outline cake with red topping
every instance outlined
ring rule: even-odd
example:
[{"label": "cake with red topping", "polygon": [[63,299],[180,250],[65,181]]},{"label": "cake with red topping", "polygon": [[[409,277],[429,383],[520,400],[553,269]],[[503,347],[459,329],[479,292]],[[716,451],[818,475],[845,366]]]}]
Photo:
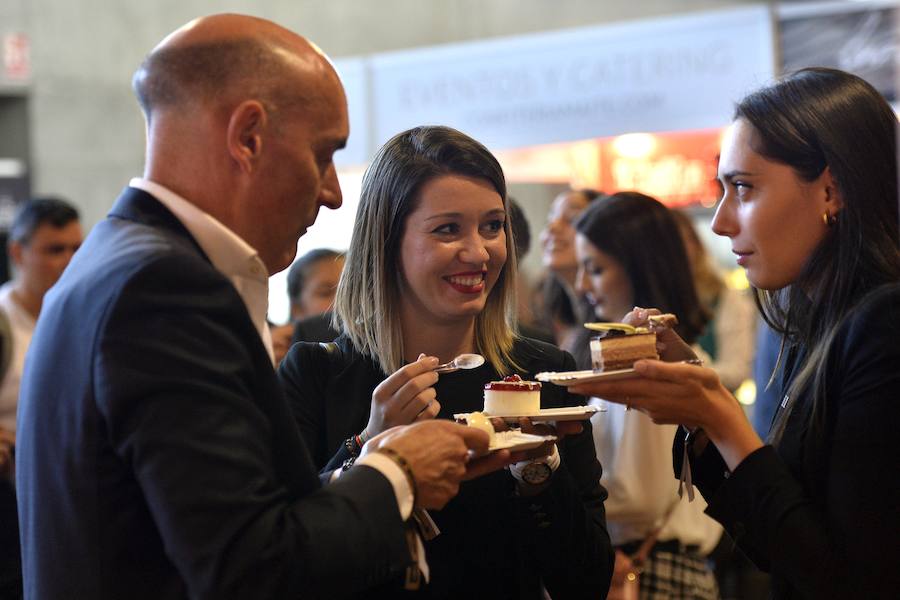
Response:
[{"label": "cake with red topping", "polygon": [[534,381],[523,381],[518,375],[506,376],[503,381],[493,381],[484,385],[484,412],[489,415],[496,416],[514,416],[535,413],[540,410],[540,395],[541,383]]}]

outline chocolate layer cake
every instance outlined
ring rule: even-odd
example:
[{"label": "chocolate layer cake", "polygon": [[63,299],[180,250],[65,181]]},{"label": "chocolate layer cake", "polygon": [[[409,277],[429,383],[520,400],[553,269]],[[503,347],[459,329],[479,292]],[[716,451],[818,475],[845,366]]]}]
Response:
[{"label": "chocolate layer cake", "polygon": [[608,332],[605,336],[592,339],[590,345],[593,370],[598,371],[610,371],[631,368],[635,361],[642,359],[659,359],[656,349],[656,333],[645,331],[630,334],[613,330]]}]

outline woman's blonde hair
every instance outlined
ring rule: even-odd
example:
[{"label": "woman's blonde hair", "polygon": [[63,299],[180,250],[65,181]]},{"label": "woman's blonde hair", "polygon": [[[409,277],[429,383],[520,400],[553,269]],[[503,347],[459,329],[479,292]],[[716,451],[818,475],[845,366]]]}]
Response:
[{"label": "woman's blonde hair", "polygon": [[[497,160],[482,144],[455,129],[439,126],[422,126],[405,131],[395,136],[379,149],[364,176],[351,242],[335,299],[334,326],[348,336],[360,353],[377,361],[385,373],[392,373],[404,365],[403,337],[399,318],[400,290],[400,245],[408,216],[416,207],[421,189],[427,181],[446,175],[458,175],[487,181],[501,197],[508,212],[505,177]],[[487,299],[485,307],[475,318],[475,349],[489,361],[498,373],[505,374],[517,367],[511,355],[516,334],[516,260],[510,219],[503,222],[506,239],[507,261]]]}]

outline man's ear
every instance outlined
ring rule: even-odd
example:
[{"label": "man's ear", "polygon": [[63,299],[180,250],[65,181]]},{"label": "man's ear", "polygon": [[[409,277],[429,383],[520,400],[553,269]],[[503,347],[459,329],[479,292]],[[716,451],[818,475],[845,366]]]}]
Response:
[{"label": "man's ear", "polygon": [[249,173],[254,169],[262,150],[263,136],[268,120],[268,116],[264,106],[256,100],[249,100],[243,102],[233,109],[229,118],[226,141],[229,153],[242,172]]},{"label": "man's ear", "polygon": [[22,257],[23,247],[21,243],[16,241],[9,242],[7,247],[8,253],[13,263],[17,268],[22,266]]}]

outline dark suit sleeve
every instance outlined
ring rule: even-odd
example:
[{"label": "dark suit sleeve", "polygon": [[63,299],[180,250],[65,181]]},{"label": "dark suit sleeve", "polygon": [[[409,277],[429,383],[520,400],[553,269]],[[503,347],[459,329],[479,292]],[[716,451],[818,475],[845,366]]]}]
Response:
[{"label": "dark suit sleeve", "polygon": [[[730,474],[726,464],[715,446],[711,443],[707,443],[700,454],[689,458],[691,469],[691,477],[693,484],[707,501],[713,497],[720,486]],[[676,432],[673,444],[673,458],[674,474],[676,478],[680,478],[684,455],[684,449],[687,430],[680,426]],[[757,563],[760,568],[764,568],[762,564]]]},{"label": "dark suit sleeve", "polygon": [[817,467],[805,470],[805,486],[769,445],[749,455],[716,491],[708,510],[749,554],[767,558],[771,570],[808,598],[894,598],[900,586],[900,572],[895,565],[900,552],[900,478],[896,477],[900,456],[900,403],[897,398],[900,385],[900,295],[894,291],[868,303],[837,334],[826,362],[825,440],[817,452],[807,453],[806,461]]},{"label": "dark suit sleeve", "polygon": [[[403,529],[391,485],[376,471],[363,467],[347,473],[336,483],[320,490],[313,466],[298,437],[262,346],[233,286],[216,273],[179,258],[163,258],[133,275],[117,300],[109,307],[98,338],[93,369],[95,393],[107,436],[121,462],[133,473],[161,536],[167,555],[182,575],[192,598],[256,598],[333,597],[355,592],[392,578],[410,562]],[[293,439],[300,451],[282,455]]]},{"label": "dark suit sleeve", "polygon": [[[554,474],[549,487],[537,496],[518,498],[517,505],[520,520],[530,531],[527,537],[537,560],[545,586],[553,599],[602,598],[607,592],[613,568],[614,555],[606,526],[604,502],[608,494],[600,484],[602,469],[596,457],[590,422],[585,420],[583,432],[567,437],[559,445],[561,464]],[[569,394],[565,388],[549,388],[547,406],[584,405],[584,397]],[[570,354],[557,351],[553,366],[546,369],[558,371],[575,370],[575,363]]]}]

